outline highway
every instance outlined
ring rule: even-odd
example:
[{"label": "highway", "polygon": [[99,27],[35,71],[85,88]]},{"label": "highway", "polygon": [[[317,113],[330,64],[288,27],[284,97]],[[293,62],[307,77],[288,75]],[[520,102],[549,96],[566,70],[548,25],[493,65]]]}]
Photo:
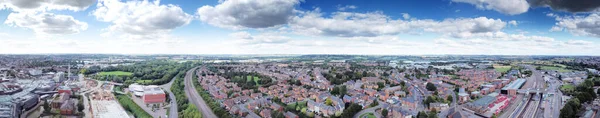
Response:
[{"label": "highway", "polygon": [[204,118],[217,118],[217,117],[214,113],[210,107],[208,107],[206,103],[198,93],[195,88],[195,87],[192,82],[192,76],[197,76],[194,71],[197,70],[198,67],[196,67],[186,72],[186,75],[184,79],[185,86],[184,90],[185,89],[186,96],[187,96],[189,101],[195,105],[199,110]]}]

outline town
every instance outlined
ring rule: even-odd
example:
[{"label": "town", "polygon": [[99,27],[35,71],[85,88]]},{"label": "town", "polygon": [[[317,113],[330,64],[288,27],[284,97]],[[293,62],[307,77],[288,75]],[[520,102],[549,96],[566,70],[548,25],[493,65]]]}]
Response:
[{"label": "town", "polygon": [[98,55],[91,58],[83,55],[0,55],[1,103],[2,111],[0,117],[13,118],[61,117],[96,118],[124,117],[185,118],[213,117],[286,118],[336,117],[343,118],[477,118],[536,118],[573,117],[594,118],[600,107],[600,99],[597,99],[600,80],[598,69],[598,57],[554,57],[498,56],[374,56],[340,55],[224,56],[183,55],[130,56],[124,55]]}]

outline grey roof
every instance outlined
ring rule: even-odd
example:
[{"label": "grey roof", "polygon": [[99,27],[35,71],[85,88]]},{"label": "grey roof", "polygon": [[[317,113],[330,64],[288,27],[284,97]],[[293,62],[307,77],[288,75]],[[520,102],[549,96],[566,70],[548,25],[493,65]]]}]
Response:
[{"label": "grey roof", "polygon": [[503,88],[502,89],[502,90],[513,89],[518,89],[527,81],[524,79],[518,79],[510,83]]},{"label": "grey roof", "polygon": [[473,102],[473,105],[476,106],[483,106],[487,107],[487,105],[488,105],[496,100],[496,98],[491,96],[485,96]]}]

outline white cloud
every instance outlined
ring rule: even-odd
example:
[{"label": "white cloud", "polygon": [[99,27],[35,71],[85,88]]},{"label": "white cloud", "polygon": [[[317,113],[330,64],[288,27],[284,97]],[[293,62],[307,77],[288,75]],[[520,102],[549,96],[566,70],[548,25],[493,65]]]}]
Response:
[{"label": "white cloud", "polygon": [[248,44],[252,45],[271,44],[281,44],[289,42],[291,39],[290,37],[284,36],[280,34],[274,33],[264,33],[254,36],[253,37],[250,33],[244,31],[240,32],[231,33],[230,36],[231,37],[235,39],[236,39],[237,43],[241,44],[242,45],[248,45]]},{"label": "white cloud", "polygon": [[593,44],[593,43],[589,41],[579,40],[569,40],[565,42],[565,44],[572,45],[588,45]]},{"label": "white cloud", "polygon": [[600,37],[600,15],[596,14],[597,13],[593,13],[586,16],[582,16],[560,17],[556,16],[557,22],[550,30],[553,31],[561,31],[565,30],[576,36],[585,36]]},{"label": "white cloud", "polygon": [[122,2],[119,0],[101,0],[98,2],[97,9],[91,13],[100,21],[113,23],[107,29],[109,33],[121,33],[125,34],[127,38],[134,38],[147,39],[158,38],[164,36],[174,29],[189,24],[192,19],[192,16],[184,12],[180,7],[171,4],[165,5],[161,5],[159,0],[151,2],[146,0],[142,1],[132,1]]},{"label": "white cloud", "polygon": [[226,0],[215,6],[203,6],[197,10],[200,20],[209,24],[219,27],[233,29],[256,28],[264,28],[273,27],[279,25],[287,24],[291,17],[295,15],[294,10],[294,6],[301,2],[297,0]]},{"label": "white cloud", "polygon": [[352,9],[356,9],[357,7],[353,5],[348,5],[344,6],[338,5],[337,7],[338,11],[343,11]]},{"label": "white cloud", "polygon": [[5,8],[9,8],[13,10],[14,11],[24,12],[29,11],[38,11],[59,10],[65,10],[80,11],[86,9],[96,1],[97,0],[0,0],[0,9]]},{"label": "white cloud", "polygon": [[408,20],[392,19],[381,12],[358,13],[350,12],[335,12],[329,17],[325,17],[317,10],[303,13],[302,15],[295,17],[289,25],[292,31],[299,34],[328,36],[345,37],[353,37],[357,36],[368,37],[372,37],[384,35],[394,35],[414,31],[424,31],[438,33],[455,37],[469,37],[476,34],[491,32],[496,32],[501,30],[505,27],[507,23],[499,19],[493,19],[484,17],[472,18],[468,18],[446,19],[442,21],[438,21],[427,19],[422,20],[414,19]]},{"label": "white cloud", "polygon": [[530,6],[527,0],[452,0],[453,2],[457,2],[468,3],[476,6],[478,9],[493,10],[497,11],[501,13],[511,15],[515,15],[527,12]]},{"label": "white cloud", "polygon": [[403,18],[406,20],[410,19],[411,16],[407,13],[401,13]]},{"label": "white cloud", "polygon": [[512,20],[507,23],[514,26],[516,26],[519,24],[516,22],[518,21]]},{"label": "white cloud", "polygon": [[50,13],[40,13],[36,14],[30,13],[12,13],[7,16],[7,20],[3,23],[10,26],[27,28],[32,30],[37,33],[42,34],[74,34],[87,29],[88,28],[88,24],[75,19],[71,16],[65,15],[57,15]]}]

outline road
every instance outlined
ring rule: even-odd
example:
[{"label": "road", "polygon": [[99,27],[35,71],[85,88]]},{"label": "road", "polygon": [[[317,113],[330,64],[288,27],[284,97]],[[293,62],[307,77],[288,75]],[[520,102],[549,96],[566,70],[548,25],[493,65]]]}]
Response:
[{"label": "road", "polygon": [[176,98],[174,94],[172,93],[170,89],[172,84],[176,78],[175,76],[169,83],[161,85],[159,86],[161,87],[168,92],[170,99],[170,106],[169,113],[170,113],[168,117],[169,118],[178,118],[177,105]]},{"label": "road", "polygon": [[206,103],[198,93],[195,88],[195,87],[192,82],[194,82],[192,80],[193,76],[197,76],[194,71],[197,70],[198,67],[197,67],[188,71],[186,74],[184,82],[185,84],[185,91],[186,95],[192,104],[193,103],[199,109],[202,114],[203,117],[206,118],[217,118],[217,117],[212,110]]},{"label": "road", "polygon": [[379,102],[381,103],[377,106],[369,108],[362,110],[354,115],[354,118],[359,118],[360,116],[361,115],[367,113],[372,113],[378,118],[382,118],[382,115],[376,112],[375,111],[375,110],[383,107],[382,103],[383,104],[384,103]]}]

